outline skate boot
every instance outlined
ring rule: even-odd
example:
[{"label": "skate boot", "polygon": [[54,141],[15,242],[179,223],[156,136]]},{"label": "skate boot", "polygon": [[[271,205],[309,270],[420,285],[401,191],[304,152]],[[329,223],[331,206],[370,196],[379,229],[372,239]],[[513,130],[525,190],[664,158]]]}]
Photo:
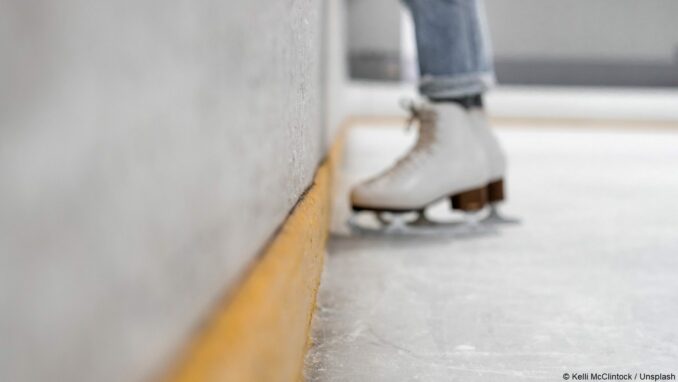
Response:
[{"label": "skate boot", "polygon": [[[410,151],[387,170],[355,187],[351,194],[351,204],[355,213],[349,223],[354,231],[364,227],[355,220],[360,211],[370,211],[375,213],[380,224],[375,230],[387,233],[465,233],[479,229],[476,213],[482,209],[487,202],[488,169],[485,151],[475,136],[470,114],[457,103],[426,105],[417,106],[409,105],[413,120],[419,121],[419,133],[417,141]],[[437,223],[426,218],[425,210],[429,205],[449,197],[457,210],[465,211],[468,218],[464,222]]]},{"label": "skate boot", "polygon": [[[473,108],[469,111],[473,124],[473,131],[477,140],[482,146],[486,156],[487,162],[488,176],[487,189],[486,187],[489,209],[489,213],[483,220],[484,223],[497,224],[518,223],[518,219],[506,218],[499,213],[498,205],[505,200],[504,181],[506,174],[506,156],[504,151],[501,146],[499,141],[489,125],[486,114],[482,108]],[[457,208],[454,204],[452,208]]]}]

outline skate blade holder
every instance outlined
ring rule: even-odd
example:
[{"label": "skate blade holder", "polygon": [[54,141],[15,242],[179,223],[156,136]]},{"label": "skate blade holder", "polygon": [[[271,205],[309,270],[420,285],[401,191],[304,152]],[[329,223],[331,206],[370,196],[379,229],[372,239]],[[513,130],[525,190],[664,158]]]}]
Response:
[{"label": "skate blade holder", "polygon": [[347,224],[352,234],[370,236],[430,236],[453,237],[468,237],[494,234],[498,232],[493,224],[482,224],[484,214],[480,211],[473,213],[465,213],[465,220],[443,221],[431,220],[426,215],[425,211],[418,211],[398,213],[390,212],[366,211],[362,212],[355,212],[348,220]]},{"label": "skate blade holder", "polygon": [[499,180],[492,182],[487,186],[485,191],[487,204],[484,206],[488,211],[486,216],[480,221],[484,224],[493,225],[513,225],[520,224],[520,220],[515,218],[505,217],[499,210],[499,205],[505,200],[504,183],[504,179],[499,179]]},{"label": "skate blade holder", "polygon": [[504,216],[500,211],[498,207],[500,203],[489,203],[487,208],[488,212],[480,221],[481,224],[490,225],[517,225],[521,224],[521,220],[517,218]]}]

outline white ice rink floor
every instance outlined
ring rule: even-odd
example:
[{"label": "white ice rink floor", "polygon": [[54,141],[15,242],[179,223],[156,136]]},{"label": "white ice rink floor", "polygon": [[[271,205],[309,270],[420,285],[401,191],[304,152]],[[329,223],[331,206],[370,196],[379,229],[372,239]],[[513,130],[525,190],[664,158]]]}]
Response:
[{"label": "white ice rink floor", "polygon": [[[308,381],[562,381],[564,373],[674,373],[678,376],[678,130],[620,129],[549,127],[509,127],[498,130],[510,157],[507,213],[522,218],[523,225],[502,227],[497,234],[466,238],[388,238],[349,236],[344,224],[348,215],[347,192],[351,183],[386,166],[407,147],[415,131],[406,135],[400,126],[355,126],[348,138],[334,214],[333,232],[314,325],[314,344],[308,356],[306,374]],[[433,211],[442,217],[448,210],[442,204]]]}]

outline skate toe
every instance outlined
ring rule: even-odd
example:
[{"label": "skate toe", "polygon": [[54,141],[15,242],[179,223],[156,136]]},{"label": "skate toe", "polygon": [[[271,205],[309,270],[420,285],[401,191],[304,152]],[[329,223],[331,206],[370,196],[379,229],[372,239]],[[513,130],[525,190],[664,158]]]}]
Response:
[{"label": "skate toe", "polygon": [[379,203],[380,199],[379,195],[369,186],[364,184],[361,184],[354,187],[351,192],[350,196],[350,200],[351,204],[355,208],[366,209],[372,206],[375,206]]},{"label": "skate toe", "polygon": [[358,211],[364,210],[385,211],[408,211],[413,209],[401,206],[402,197],[400,197],[390,192],[372,187],[368,184],[362,184],[353,188],[350,195],[350,200],[353,210]]}]

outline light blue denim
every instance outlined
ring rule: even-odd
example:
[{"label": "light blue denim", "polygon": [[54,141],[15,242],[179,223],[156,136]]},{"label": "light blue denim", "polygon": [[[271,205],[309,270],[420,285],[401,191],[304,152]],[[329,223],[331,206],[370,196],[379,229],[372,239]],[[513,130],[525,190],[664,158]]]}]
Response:
[{"label": "light blue denim", "polygon": [[420,74],[419,90],[422,95],[432,99],[459,97],[483,93],[495,83],[495,76],[491,55],[489,37],[482,0],[403,0],[410,10],[414,21]]}]

